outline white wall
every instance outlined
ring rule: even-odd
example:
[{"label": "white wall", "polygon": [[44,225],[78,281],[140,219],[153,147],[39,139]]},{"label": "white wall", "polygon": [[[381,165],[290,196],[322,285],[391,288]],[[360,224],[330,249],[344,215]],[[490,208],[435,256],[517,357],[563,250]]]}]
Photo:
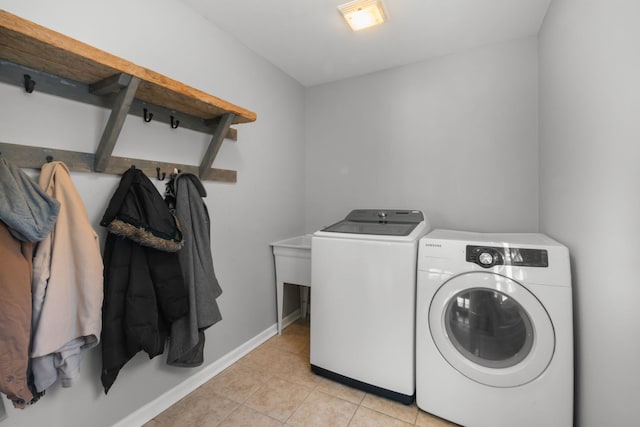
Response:
[{"label": "white wall", "polygon": [[[156,0],[93,2],[74,0],[17,2],[0,0],[1,8],[256,112],[258,119],[253,123],[238,125],[238,142],[224,142],[214,166],[238,171],[238,182],[234,184],[204,182],[208,192],[207,203],[212,219],[212,248],[216,272],[224,293],[218,300],[224,319],[206,332],[205,367],[275,323],[275,283],[270,242],[303,233],[304,88],[176,0]],[[5,426],[106,426],[111,425],[178,384],[200,369],[168,368],[162,356],[151,361],[141,353],[125,367],[107,397],[100,387],[101,352],[95,348],[84,360],[80,383],[70,389],[55,387],[39,402],[23,411],[11,410]],[[18,87],[0,84],[0,141],[90,152],[95,150],[108,115],[104,110],[40,94],[37,89],[30,96]],[[153,122],[146,124],[139,118],[129,116],[115,151],[115,155],[197,165],[209,139],[206,135],[182,129],[171,130],[168,124]],[[104,242],[104,230],[97,224],[120,179],[114,175],[73,173],[72,177]],[[159,190],[164,191],[163,183],[157,182]]]},{"label": "white wall", "polygon": [[640,235],[640,121],[638,115],[640,100],[640,25],[640,2],[628,0],[555,0],[551,4],[540,35],[540,229],[567,244],[571,252],[574,290],[576,361],[576,425],[585,427],[638,425],[638,380],[640,376],[640,328],[637,318],[640,284],[637,273],[638,259],[637,240]]},{"label": "white wall", "polygon": [[307,90],[306,141],[306,230],[312,231],[343,218],[348,211],[357,208],[406,208],[423,210],[434,227],[481,231],[538,231],[537,97],[537,41],[533,37],[452,55],[368,75],[313,87]]}]

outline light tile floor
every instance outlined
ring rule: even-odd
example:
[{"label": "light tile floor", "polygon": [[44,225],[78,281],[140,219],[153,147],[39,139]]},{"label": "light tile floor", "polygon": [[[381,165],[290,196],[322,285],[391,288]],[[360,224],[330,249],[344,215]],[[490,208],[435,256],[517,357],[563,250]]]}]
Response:
[{"label": "light tile floor", "polygon": [[397,426],[444,427],[456,425],[419,410],[415,404],[408,406],[348,387],[313,374],[309,366],[309,322],[297,321],[285,329],[281,335],[272,338],[146,424],[144,427],[215,427],[269,427],[273,426],[314,427],[393,427]]}]

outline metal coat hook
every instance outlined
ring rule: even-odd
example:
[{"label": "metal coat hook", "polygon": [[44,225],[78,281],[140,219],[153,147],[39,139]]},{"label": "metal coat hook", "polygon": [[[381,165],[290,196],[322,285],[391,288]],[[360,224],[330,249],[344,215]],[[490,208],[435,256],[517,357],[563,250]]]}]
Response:
[{"label": "metal coat hook", "polygon": [[36,82],[32,79],[30,75],[26,74],[24,76],[24,87],[26,92],[28,93],[32,93],[36,84]]},{"label": "metal coat hook", "polygon": [[149,113],[146,107],[145,109],[144,107],[143,112],[143,118],[144,122],[148,122],[147,123],[151,121],[153,117],[153,113]]},{"label": "metal coat hook", "polygon": [[161,176],[160,173],[160,167],[158,167],[156,168],[157,174],[157,178],[160,182],[161,181],[165,180],[166,176],[166,173],[164,172],[163,171]]},{"label": "metal coat hook", "polygon": [[51,163],[53,160],[53,156],[50,155],[46,157],[46,159],[47,163]]},{"label": "metal coat hook", "polygon": [[170,124],[171,128],[174,129],[178,128],[180,121],[178,120],[174,120],[174,116],[170,116],[171,123]]}]

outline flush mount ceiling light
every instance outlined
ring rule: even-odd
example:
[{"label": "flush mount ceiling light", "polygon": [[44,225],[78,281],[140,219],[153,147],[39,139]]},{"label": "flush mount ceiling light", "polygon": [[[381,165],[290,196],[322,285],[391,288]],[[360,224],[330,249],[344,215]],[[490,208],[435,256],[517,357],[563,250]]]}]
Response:
[{"label": "flush mount ceiling light", "polygon": [[338,9],[346,21],[353,31],[356,31],[380,24],[384,22],[386,18],[384,8],[382,2],[379,0],[356,0],[338,6]]}]

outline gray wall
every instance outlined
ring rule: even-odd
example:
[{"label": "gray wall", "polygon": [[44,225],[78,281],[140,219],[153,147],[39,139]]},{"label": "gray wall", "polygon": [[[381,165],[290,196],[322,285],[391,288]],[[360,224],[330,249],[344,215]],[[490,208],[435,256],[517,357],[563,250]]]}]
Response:
[{"label": "gray wall", "polygon": [[640,25],[640,2],[629,0],[554,0],[551,5],[540,34],[540,227],[542,231],[560,240],[568,246],[572,255],[575,316],[577,425],[585,427],[639,425],[637,416],[640,342],[640,327],[636,319],[640,297],[640,282],[636,270],[638,263],[637,239],[640,235],[640,121],[638,115],[640,100]]},{"label": "gray wall", "polygon": [[[270,243],[303,232],[304,90],[299,84],[207,22],[181,3],[173,0],[110,1],[99,3],[74,0],[17,2],[1,0],[0,7],[4,9],[256,112],[257,122],[237,126],[239,137],[237,143],[225,142],[213,166],[238,170],[238,182],[234,184],[206,182],[207,202],[212,219],[212,246],[215,268],[224,293],[219,301],[224,320],[207,331],[206,366],[273,325],[275,321],[275,283]],[[162,356],[150,361],[141,353],[124,368],[109,395],[105,396],[100,386],[100,351],[96,349],[90,351],[84,362],[79,383],[69,390],[55,387],[37,404],[23,411],[11,410],[5,426],[109,426],[194,374],[199,369],[168,368]],[[6,142],[92,152],[96,147],[108,115],[107,111],[33,92],[30,96],[17,87],[0,84],[0,140]],[[129,117],[116,148],[116,155],[197,165],[209,138],[205,135],[181,129],[171,130],[168,124],[153,122],[146,124],[139,118]],[[119,181],[116,175],[74,173],[72,177],[104,242],[104,231],[97,223]],[[159,190],[164,190],[163,183],[157,182]]]},{"label": "gray wall", "polygon": [[349,210],[357,208],[407,208],[424,210],[434,227],[481,231],[538,231],[538,131],[537,40],[532,37],[443,57],[360,77],[308,88],[306,99],[306,230],[312,231],[343,218]]}]

